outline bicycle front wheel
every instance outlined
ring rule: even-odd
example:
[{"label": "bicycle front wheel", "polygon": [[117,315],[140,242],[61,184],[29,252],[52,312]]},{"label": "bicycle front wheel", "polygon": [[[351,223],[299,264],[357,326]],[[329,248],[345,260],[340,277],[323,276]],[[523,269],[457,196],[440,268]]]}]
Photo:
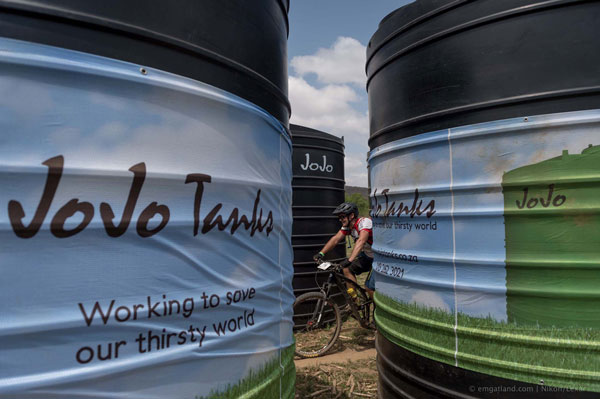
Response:
[{"label": "bicycle front wheel", "polygon": [[297,298],[294,304],[294,335],[296,343],[295,352],[298,356],[306,358],[318,357],[324,354],[333,347],[339,335],[341,328],[341,320],[339,308],[333,301],[320,292],[310,292],[302,295]]}]

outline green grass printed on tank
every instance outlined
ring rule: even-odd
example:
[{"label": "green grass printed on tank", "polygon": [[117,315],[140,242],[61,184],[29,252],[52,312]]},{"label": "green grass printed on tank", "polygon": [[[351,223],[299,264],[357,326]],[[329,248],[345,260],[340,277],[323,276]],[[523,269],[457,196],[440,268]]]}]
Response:
[{"label": "green grass printed on tank", "polygon": [[206,397],[195,396],[195,399],[212,398],[218,398],[269,399],[293,399],[294,395],[295,375],[295,368],[293,360],[294,354],[294,345],[280,351],[280,356],[275,357],[260,368],[256,370],[251,370],[249,374],[235,384],[229,386],[223,390],[213,391]]},{"label": "green grass printed on tank", "polygon": [[[495,321],[492,317],[479,318],[457,313],[458,367],[500,377],[537,384],[544,379],[544,385],[583,390],[600,391],[600,330],[589,328],[551,328]],[[426,307],[420,305],[402,303],[376,292],[375,297],[377,305],[375,315],[378,330],[390,341],[410,351],[437,361],[455,366],[455,315],[439,309]]]}]

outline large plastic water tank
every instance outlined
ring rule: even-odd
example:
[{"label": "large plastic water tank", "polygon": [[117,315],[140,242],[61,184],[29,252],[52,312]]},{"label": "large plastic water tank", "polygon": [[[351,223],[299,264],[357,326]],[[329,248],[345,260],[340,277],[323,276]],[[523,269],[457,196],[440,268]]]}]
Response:
[{"label": "large plastic water tank", "polygon": [[0,253],[0,395],[4,398],[97,398],[118,397],[169,398],[220,397],[293,398],[294,388],[292,320],[291,175],[291,140],[287,130],[288,118],[286,51],[288,1],[112,1],[90,2],[55,0],[51,1],[0,1],[0,124],[2,128],[0,175]]},{"label": "large plastic water tank", "polygon": [[[293,282],[294,294],[298,296],[307,292],[318,291],[330,273],[317,270],[313,257],[341,227],[337,217],[332,214],[333,210],[344,201],[345,195],[344,164],[344,144],[343,139],[321,131],[293,124],[290,126],[293,147],[292,164],[293,177],[292,184],[293,197],[292,206],[293,214],[292,245],[294,253],[294,278]],[[325,259],[334,262],[339,262],[346,258],[346,242],[340,242],[335,248],[327,253]],[[345,301],[337,287],[332,295],[340,305]]]},{"label": "large plastic water tank", "polygon": [[600,165],[597,148],[600,142],[600,3],[593,1],[476,1],[419,0],[386,16],[368,46],[367,65],[371,137],[369,162],[373,213],[380,391],[381,397],[596,397],[600,391],[600,329],[600,266],[598,262]]}]

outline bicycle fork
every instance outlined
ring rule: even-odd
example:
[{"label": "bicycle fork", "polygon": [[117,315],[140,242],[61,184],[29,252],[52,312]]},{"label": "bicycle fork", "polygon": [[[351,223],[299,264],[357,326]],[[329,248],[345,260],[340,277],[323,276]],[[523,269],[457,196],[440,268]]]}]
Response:
[{"label": "bicycle fork", "polygon": [[323,317],[323,311],[327,301],[329,293],[330,286],[329,280],[325,288],[320,291],[325,295],[325,300],[319,299],[312,314],[312,315],[307,323],[307,328],[314,328],[319,326],[321,321]]}]

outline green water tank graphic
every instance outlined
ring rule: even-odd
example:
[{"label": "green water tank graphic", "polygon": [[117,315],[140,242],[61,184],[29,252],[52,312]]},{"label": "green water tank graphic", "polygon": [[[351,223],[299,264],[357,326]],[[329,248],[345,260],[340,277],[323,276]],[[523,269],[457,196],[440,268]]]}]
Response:
[{"label": "green water tank graphic", "polygon": [[537,325],[541,327],[600,327],[600,146],[589,145],[581,154],[570,154],[565,150],[560,156],[537,163],[515,169],[504,174],[503,180],[506,262],[507,312],[509,322],[526,325]]}]

